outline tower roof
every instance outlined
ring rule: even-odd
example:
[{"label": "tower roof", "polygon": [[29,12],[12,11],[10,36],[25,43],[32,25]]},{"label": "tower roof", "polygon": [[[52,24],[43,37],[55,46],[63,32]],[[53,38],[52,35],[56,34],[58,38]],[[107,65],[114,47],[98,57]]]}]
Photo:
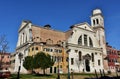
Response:
[{"label": "tower roof", "polygon": [[93,11],[93,15],[100,14],[102,14],[102,11],[100,9],[96,9],[94,10]]}]

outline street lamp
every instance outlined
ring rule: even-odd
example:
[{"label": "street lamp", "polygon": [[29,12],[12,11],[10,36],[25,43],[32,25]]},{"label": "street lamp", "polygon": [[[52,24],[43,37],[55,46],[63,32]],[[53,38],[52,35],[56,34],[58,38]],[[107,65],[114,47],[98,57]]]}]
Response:
[{"label": "street lamp", "polygon": [[23,54],[21,52],[20,54],[19,52],[18,57],[20,61],[20,64],[18,70],[18,72],[17,79],[21,79],[19,77],[21,66],[21,59],[23,58]]},{"label": "street lamp", "polygon": [[60,79],[59,67],[59,55],[58,57],[58,75],[57,79]]},{"label": "street lamp", "polygon": [[68,57],[68,79],[70,79],[70,73],[69,62],[69,55]]},{"label": "street lamp", "polygon": [[69,62],[69,55],[70,49],[67,50],[68,56],[68,79],[70,79],[70,73]]}]

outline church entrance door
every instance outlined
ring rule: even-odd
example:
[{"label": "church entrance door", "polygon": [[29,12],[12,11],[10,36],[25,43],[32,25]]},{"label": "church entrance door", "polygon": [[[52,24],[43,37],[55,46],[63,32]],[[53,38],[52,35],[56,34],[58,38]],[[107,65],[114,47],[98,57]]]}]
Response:
[{"label": "church entrance door", "polygon": [[85,61],[86,71],[89,72],[90,72],[89,60],[87,58]]}]

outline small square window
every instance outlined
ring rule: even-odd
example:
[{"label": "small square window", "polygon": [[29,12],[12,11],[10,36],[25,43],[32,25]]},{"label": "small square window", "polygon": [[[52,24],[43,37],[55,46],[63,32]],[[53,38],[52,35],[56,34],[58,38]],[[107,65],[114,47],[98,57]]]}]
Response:
[{"label": "small square window", "polygon": [[95,52],[95,55],[97,55],[97,52]]}]

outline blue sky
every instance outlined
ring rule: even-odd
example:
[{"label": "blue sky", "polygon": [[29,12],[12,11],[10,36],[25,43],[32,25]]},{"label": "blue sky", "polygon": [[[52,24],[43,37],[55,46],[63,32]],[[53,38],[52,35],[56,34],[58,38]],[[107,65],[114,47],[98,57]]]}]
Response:
[{"label": "blue sky", "polygon": [[64,31],[68,30],[71,25],[83,22],[88,22],[90,25],[90,17],[92,13],[92,10],[98,8],[102,10],[105,21],[106,40],[109,44],[115,48],[120,49],[120,9],[120,0],[80,0],[0,0],[0,35],[3,34],[5,34],[9,43],[9,48],[10,46],[9,52],[14,52],[16,47],[18,35],[18,30],[23,19],[24,20],[31,20],[33,24],[44,26],[45,24],[49,24],[53,27],[52,28],[57,30]]}]

